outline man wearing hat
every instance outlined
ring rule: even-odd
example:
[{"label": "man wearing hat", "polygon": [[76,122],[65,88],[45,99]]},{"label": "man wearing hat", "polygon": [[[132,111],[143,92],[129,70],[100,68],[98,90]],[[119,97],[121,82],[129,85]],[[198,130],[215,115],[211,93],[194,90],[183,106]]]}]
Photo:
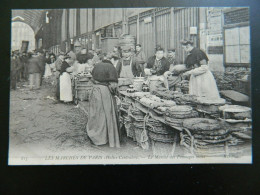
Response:
[{"label": "man wearing hat", "polygon": [[74,44],[74,52],[77,56],[81,51],[82,47],[79,41],[77,39]]},{"label": "man wearing hat", "polygon": [[138,74],[138,70],[137,72],[135,60],[131,55],[131,48],[127,46],[121,49],[123,49],[122,55],[121,62],[120,64],[119,62],[117,67],[116,67],[118,74],[120,78],[134,78],[136,76],[141,76],[139,75]]},{"label": "man wearing hat", "polygon": [[29,76],[29,83],[30,89],[39,89],[40,87],[41,74],[43,70],[43,68],[39,61],[38,55],[35,51],[32,55],[32,57],[28,60],[28,64],[27,69]]},{"label": "man wearing hat", "polygon": [[140,72],[142,76],[145,76],[144,71],[144,67],[146,60],[146,56],[144,52],[143,53],[141,44],[137,44],[136,47],[136,55],[135,53],[136,64],[138,72]]},{"label": "man wearing hat", "polygon": [[168,53],[167,60],[169,61],[170,65],[170,71],[173,67],[173,66],[177,64],[176,61],[176,54],[175,49],[171,48],[172,49],[168,49]]},{"label": "man wearing hat", "polygon": [[145,74],[150,74],[159,76],[164,74],[165,72],[169,70],[170,64],[168,60],[164,57],[164,49],[162,47],[158,46],[156,48],[156,52],[154,56],[151,56],[148,60],[146,68],[150,70],[145,72],[148,72]]}]

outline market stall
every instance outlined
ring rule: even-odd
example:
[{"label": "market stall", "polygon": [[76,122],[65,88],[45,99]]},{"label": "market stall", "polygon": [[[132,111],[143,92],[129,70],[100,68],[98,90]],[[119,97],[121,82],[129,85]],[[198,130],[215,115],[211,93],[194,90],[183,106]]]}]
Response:
[{"label": "market stall", "polygon": [[187,90],[171,91],[163,87],[158,87],[154,90],[147,92],[147,86],[154,88],[147,80],[142,78],[138,85],[135,81],[132,82],[126,79],[119,79],[119,86],[122,104],[120,110],[120,123],[125,126],[127,136],[137,143],[137,145],[146,150],[152,149],[154,155],[175,155],[176,144],[185,151],[183,155],[192,155],[198,157],[225,156],[242,153],[241,148],[241,144],[247,144],[251,142],[251,108],[237,105],[232,105],[223,98],[214,100],[210,99],[202,98],[187,94]]}]

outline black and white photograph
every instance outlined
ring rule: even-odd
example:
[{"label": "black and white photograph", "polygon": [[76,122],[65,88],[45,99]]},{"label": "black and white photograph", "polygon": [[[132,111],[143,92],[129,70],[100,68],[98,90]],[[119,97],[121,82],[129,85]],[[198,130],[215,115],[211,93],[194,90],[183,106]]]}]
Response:
[{"label": "black and white photograph", "polygon": [[252,164],[252,124],[251,101],[251,52],[249,7],[157,7],[127,8],[14,9],[11,10],[10,75],[9,147],[8,156],[8,165],[58,165],[131,164]]}]

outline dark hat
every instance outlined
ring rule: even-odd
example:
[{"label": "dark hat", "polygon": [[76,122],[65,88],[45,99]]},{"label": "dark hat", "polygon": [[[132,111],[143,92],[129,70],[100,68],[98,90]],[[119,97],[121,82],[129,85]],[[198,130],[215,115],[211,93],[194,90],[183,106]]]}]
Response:
[{"label": "dark hat", "polygon": [[142,47],[141,44],[137,44],[136,46]]},{"label": "dark hat", "polygon": [[156,46],[155,50],[157,51],[155,52],[160,51],[164,51],[164,49],[160,46]]},{"label": "dark hat", "polygon": [[182,46],[183,45],[187,45],[189,44],[193,45],[193,41],[191,40],[187,40],[185,39],[181,41]]},{"label": "dark hat", "polygon": [[167,50],[169,51],[167,52],[173,52],[177,51],[173,48],[171,48]]}]

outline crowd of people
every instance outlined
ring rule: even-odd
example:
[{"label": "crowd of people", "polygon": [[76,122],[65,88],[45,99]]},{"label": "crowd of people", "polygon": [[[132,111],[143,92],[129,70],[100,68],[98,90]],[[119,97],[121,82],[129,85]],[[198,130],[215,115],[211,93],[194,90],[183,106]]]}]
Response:
[{"label": "crowd of people", "polygon": [[187,55],[184,65],[180,66],[176,60],[175,55],[175,49],[168,49],[166,52],[160,45],[156,46],[154,55],[147,58],[142,48],[142,44],[137,44],[135,48],[127,46],[121,48],[116,45],[111,52],[103,53],[99,50],[88,50],[76,42],[73,49],[66,53],[60,52],[57,57],[52,53],[41,50],[37,50],[33,52],[20,54],[16,52],[12,52],[11,69],[11,88],[16,89],[16,83],[23,79],[29,82],[29,87],[31,90],[40,89],[42,83],[42,79],[51,76],[56,77],[56,97],[59,101],[66,102],[73,102],[72,85],[71,80],[75,75],[82,74],[87,74],[91,75],[93,84],[89,100],[88,119],[86,130],[92,142],[96,145],[100,145],[109,144],[110,147],[120,147],[121,135],[119,128],[119,124],[117,108],[118,93],[118,78],[127,78],[132,79],[136,77],[158,76],[162,76],[170,81],[172,75],[178,74],[187,79],[190,79],[189,86],[189,93],[193,95],[214,98],[219,98],[219,94],[215,80],[207,65],[209,60],[206,54],[201,49],[193,47],[193,42],[189,40],[184,40],[181,43]]},{"label": "crowd of people", "polygon": [[52,75],[52,71],[50,68],[50,64],[53,64],[56,60],[56,56],[52,53],[46,52],[43,50],[36,50],[32,52],[25,52],[13,51],[11,55],[11,89],[16,89],[16,86],[17,82],[24,81],[28,81],[29,83],[29,88],[32,89],[40,89],[41,84],[42,86],[42,81],[43,77],[51,76]]}]

